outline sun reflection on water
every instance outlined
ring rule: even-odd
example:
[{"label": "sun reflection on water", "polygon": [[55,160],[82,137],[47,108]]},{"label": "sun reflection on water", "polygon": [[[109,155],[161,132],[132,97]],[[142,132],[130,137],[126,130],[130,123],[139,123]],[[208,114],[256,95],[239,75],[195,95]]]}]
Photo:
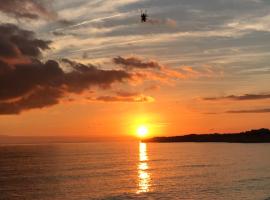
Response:
[{"label": "sun reflection on water", "polygon": [[138,172],[138,189],[137,193],[142,193],[149,192],[150,190],[151,185],[150,183],[151,179],[151,175],[147,170],[149,169],[148,162],[147,147],[146,143],[140,143],[139,146],[139,155]]}]

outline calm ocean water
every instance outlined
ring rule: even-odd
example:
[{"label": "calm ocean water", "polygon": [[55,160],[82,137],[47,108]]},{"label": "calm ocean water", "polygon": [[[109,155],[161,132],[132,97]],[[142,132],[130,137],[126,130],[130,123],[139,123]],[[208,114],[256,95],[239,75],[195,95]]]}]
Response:
[{"label": "calm ocean water", "polygon": [[265,200],[270,198],[270,144],[226,144],[206,143],[202,144],[188,143],[162,144],[147,144],[132,142],[128,143],[95,143],[73,144],[29,145],[18,145],[0,146],[0,200],[56,200],[120,199],[204,199],[208,200],[221,199],[236,199]]}]

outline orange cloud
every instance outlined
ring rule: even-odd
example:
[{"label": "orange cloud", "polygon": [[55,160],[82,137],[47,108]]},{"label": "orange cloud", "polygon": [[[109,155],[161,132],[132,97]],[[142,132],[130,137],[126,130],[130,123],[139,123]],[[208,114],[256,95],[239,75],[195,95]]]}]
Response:
[{"label": "orange cloud", "polygon": [[146,96],[141,94],[142,95],[130,96],[126,97],[120,96],[101,96],[94,98],[90,98],[88,99],[94,101],[111,102],[133,102],[150,103],[155,101],[155,99],[154,98],[150,96]]},{"label": "orange cloud", "polygon": [[171,83],[173,80],[178,79],[196,78],[205,77],[210,77],[219,76],[223,73],[212,67],[204,65],[198,69],[190,66],[182,66],[173,68],[159,63],[158,61],[152,60],[148,60],[144,59],[134,56],[126,57],[119,56],[113,59],[114,64],[122,66],[125,70],[132,71],[133,75],[133,80],[136,82],[140,82],[144,80],[154,80],[159,81],[165,83]]},{"label": "orange cloud", "polygon": [[210,101],[226,100],[241,101],[255,100],[259,100],[270,99],[270,94],[246,94],[244,95],[232,95],[217,97],[207,97],[203,98],[203,100]]}]

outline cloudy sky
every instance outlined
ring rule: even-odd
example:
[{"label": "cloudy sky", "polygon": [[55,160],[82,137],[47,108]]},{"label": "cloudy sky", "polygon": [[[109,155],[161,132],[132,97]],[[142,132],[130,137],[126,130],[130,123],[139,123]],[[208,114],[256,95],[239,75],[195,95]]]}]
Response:
[{"label": "cloudy sky", "polygon": [[[197,133],[239,131],[254,128],[270,128],[270,90],[269,86],[270,70],[269,62],[270,48],[270,1],[266,0],[116,0],[8,0],[0,0],[0,135],[54,135],[107,136],[132,135],[139,124],[146,124],[154,135],[173,135],[185,133]],[[140,23],[140,9],[147,10],[150,17],[147,23]]]}]

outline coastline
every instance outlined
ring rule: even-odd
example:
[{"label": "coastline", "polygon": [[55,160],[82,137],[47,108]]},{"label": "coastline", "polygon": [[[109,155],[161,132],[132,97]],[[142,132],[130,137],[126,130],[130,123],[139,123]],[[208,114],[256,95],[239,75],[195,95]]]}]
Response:
[{"label": "coastline", "polygon": [[142,140],[142,142],[149,143],[168,143],[187,142],[191,142],[204,143],[208,142],[225,143],[270,143],[270,129],[266,129],[262,128],[264,129],[253,130],[244,132],[236,133],[228,133],[222,134],[218,133],[210,134],[192,134],[180,136],[164,137],[156,137],[148,139]]}]

